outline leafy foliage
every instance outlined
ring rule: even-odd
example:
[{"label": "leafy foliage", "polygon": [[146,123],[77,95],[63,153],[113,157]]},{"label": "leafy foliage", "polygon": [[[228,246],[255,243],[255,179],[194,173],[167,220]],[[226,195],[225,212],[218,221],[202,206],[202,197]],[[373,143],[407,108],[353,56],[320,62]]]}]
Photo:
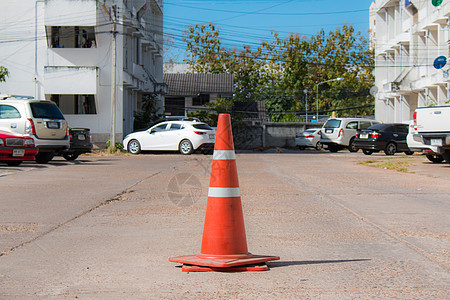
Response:
[{"label": "leafy foliage", "polygon": [[[266,108],[273,121],[282,121],[285,117],[286,111],[306,111],[306,106],[304,89],[309,90],[308,109],[315,108],[316,99],[315,90],[319,87],[319,110],[326,111],[342,109],[342,116],[360,114],[373,115],[373,98],[368,92],[374,81],[373,71],[374,61],[373,51],[368,48],[368,41],[351,26],[345,25],[327,34],[322,30],[315,36],[308,38],[292,33],[282,40],[276,32],[272,32],[272,40],[264,41],[255,49],[243,44],[242,50],[222,47],[219,29],[212,23],[191,25],[185,33],[184,40],[187,44],[188,56],[185,60],[196,73],[229,73],[234,75],[235,87],[234,101],[248,101],[265,100]],[[323,82],[343,76],[344,81]],[[355,107],[351,110],[343,110],[348,107]],[[287,119],[293,119],[291,112]]]},{"label": "leafy foliage", "polygon": [[8,69],[2,66],[0,66],[0,82],[4,82],[6,81],[6,77],[10,75],[9,74]]},{"label": "leafy foliage", "polygon": [[156,100],[155,95],[151,94],[145,94],[142,98],[142,110],[139,112],[135,112],[134,127],[136,130],[140,129],[144,129],[148,128],[149,124],[162,118],[162,115],[157,113]]},{"label": "leafy foliage", "polygon": [[[189,114],[190,117],[196,117],[202,121],[214,127],[217,126],[218,120],[218,115],[221,113],[231,113],[233,106],[233,101],[228,98],[217,98],[215,102],[208,103],[204,105],[208,110],[199,110]],[[239,125],[243,118],[242,114],[234,114],[232,119],[231,119],[233,127]]]}]

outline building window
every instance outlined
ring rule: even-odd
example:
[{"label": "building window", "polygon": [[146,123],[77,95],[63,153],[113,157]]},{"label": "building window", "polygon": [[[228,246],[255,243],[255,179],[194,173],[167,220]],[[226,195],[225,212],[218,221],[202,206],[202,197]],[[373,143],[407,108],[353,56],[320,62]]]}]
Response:
[{"label": "building window", "polygon": [[198,96],[193,98],[193,106],[203,106],[205,104],[210,102],[210,95],[208,94],[199,94]]},{"label": "building window", "polygon": [[96,48],[95,29],[93,26],[48,26],[47,29],[47,33],[48,43],[50,48]]},{"label": "building window", "polygon": [[50,98],[51,101],[54,101],[63,113],[64,114],[96,114],[95,95],[57,95],[53,94]]}]

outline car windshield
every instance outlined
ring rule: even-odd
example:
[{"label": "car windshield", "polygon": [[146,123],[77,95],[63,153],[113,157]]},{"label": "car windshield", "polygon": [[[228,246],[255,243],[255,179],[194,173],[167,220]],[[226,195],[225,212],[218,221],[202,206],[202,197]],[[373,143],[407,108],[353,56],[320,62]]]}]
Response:
[{"label": "car windshield", "polygon": [[39,118],[58,119],[64,119],[63,115],[57,106],[51,103],[32,103],[30,104],[32,112],[34,118]]},{"label": "car windshield", "polygon": [[209,125],[205,124],[193,124],[195,125],[191,125],[196,129],[211,130],[213,130]]},{"label": "car windshield", "polygon": [[331,119],[333,120],[329,120],[325,123],[324,128],[339,128],[341,123],[341,120]]},{"label": "car windshield", "polygon": [[315,129],[307,129],[309,130],[305,130],[304,133],[311,134],[315,132],[317,130]]}]

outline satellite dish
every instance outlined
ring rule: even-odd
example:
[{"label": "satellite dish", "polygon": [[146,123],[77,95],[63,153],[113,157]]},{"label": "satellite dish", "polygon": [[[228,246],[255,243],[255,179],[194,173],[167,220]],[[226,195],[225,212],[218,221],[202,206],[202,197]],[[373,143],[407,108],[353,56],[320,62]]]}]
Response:
[{"label": "satellite dish", "polygon": [[371,87],[369,91],[370,95],[375,96],[376,96],[377,92],[378,94],[378,88],[376,86],[372,86],[374,87]]},{"label": "satellite dish", "polygon": [[447,61],[446,57],[444,56],[441,56],[437,57],[434,61],[433,66],[437,69],[441,69],[446,65]]}]

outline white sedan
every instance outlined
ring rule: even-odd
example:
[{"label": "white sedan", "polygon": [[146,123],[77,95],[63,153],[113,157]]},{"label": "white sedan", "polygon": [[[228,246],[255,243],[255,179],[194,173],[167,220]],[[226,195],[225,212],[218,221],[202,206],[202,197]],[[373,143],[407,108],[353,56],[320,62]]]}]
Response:
[{"label": "white sedan", "polygon": [[149,151],[153,150],[162,151],[178,151],[183,154],[188,155],[198,149],[210,150],[213,149],[215,138],[215,130],[205,123],[194,121],[166,121],[157,124],[146,130],[132,133],[127,135],[123,141],[124,149],[133,154],[138,154],[142,151]]},{"label": "white sedan", "polygon": [[295,146],[297,146],[300,150],[304,150],[307,147],[311,147],[317,149],[315,150],[320,150],[322,149],[322,145],[320,142],[320,134],[321,128],[311,128],[299,133],[297,133],[295,139]]}]

